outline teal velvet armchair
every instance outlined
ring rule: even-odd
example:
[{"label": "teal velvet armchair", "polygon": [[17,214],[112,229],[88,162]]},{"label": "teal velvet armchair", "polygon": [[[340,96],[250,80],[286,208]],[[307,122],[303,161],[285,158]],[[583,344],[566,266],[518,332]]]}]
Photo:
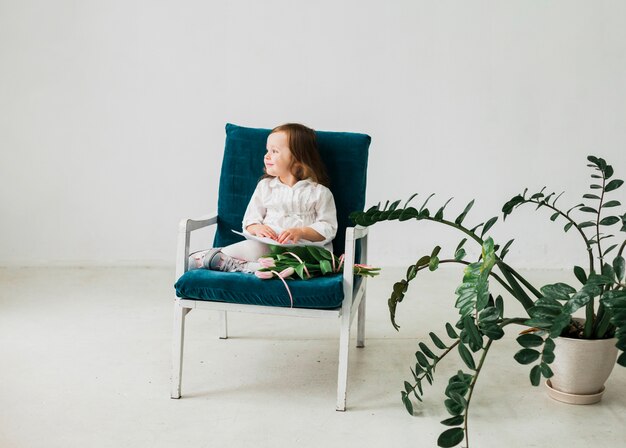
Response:
[{"label": "teal velvet armchair", "polygon": [[261,280],[252,274],[214,271],[201,269],[188,271],[188,261],[191,231],[210,226],[216,226],[213,247],[223,247],[243,239],[231,230],[241,231],[242,219],[247,205],[259,179],[263,173],[263,157],[269,129],[248,128],[226,124],[226,141],[220,178],[217,212],[198,219],[183,219],[180,224],[177,250],[172,364],[171,397],[180,399],[185,321],[188,311],[204,309],[220,312],[220,338],[227,339],[227,312],[232,311],[300,317],[335,319],[339,324],[339,355],[337,401],[336,409],[342,411],[346,409],[348,358],[351,323],[357,314],[357,347],[364,347],[365,301],[366,278],[353,276],[353,266],[356,262],[365,263],[367,251],[367,228],[351,227],[349,216],[350,212],[364,210],[368,153],[371,139],[368,135],[355,133],[316,131],[318,148],[331,180],[330,188],[335,199],[339,227],[333,244],[335,255],[345,254],[343,273],[305,280],[287,280],[294,300],[292,308],[284,286],[279,279]]}]

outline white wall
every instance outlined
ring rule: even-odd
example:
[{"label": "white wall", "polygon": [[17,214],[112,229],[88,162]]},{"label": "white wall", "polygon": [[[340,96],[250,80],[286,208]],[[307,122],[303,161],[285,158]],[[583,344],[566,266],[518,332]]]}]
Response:
[{"label": "white wall", "polygon": [[[478,201],[466,222],[479,222],[499,213],[503,203],[525,187],[566,190],[562,204],[576,204],[588,185],[587,153],[605,157],[623,178],[626,174],[626,3],[621,1],[313,1],[90,1],[0,0],[0,265],[147,263],[173,263],[178,218],[203,214],[215,208],[225,122],[266,128],[288,121],[299,121],[319,129],[367,132],[372,136],[367,203],[436,192],[435,205],[454,195],[451,212],[459,212],[472,197]],[[566,236],[546,215],[527,208],[493,229],[498,240],[517,239],[509,258],[519,266],[565,267],[586,262],[583,247],[571,230]],[[451,252],[461,236],[431,224],[409,222],[374,226],[370,260],[383,266],[409,263],[438,243]],[[624,187],[614,198],[624,200]]]}]

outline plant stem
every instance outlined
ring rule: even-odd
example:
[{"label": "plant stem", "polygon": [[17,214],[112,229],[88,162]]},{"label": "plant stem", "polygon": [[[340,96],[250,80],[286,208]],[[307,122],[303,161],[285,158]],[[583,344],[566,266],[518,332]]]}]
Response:
[{"label": "plant stem", "polygon": [[[434,371],[435,367],[441,359],[442,359],[448,354],[460,343],[460,339],[458,339],[448,348],[435,360],[433,362],[431,371]],[[422,376],[417,379],[415,384],[413,387],[414,390],[418,383],[419,382],[426,376],[427,372],[424,372]]]},{"label": "plant stem", "polygon": [[524,322],[529,319],[527,318],[506,318],[508,319],[503,319],[501,323],[501,328],[510,324],[514,324],[525,325]]},{"label": "plant stem", "polygon": [[445,224],[459,230],[467,235],[475,241],[482,247],[484,241],[475,234],[468,229],[460,225],[453,222],[442,219],[441,220],[437,220],[432,217],[419,218],[424,219],[436,222]]},{"label": "plant stem", "polygon": [[484,349],[478,365],[475,372],[476,372],[469,387],[469,392],[464,420],[464,428],[466,444],[466,448],[469,448],[468,423],[468,417],[470,404],[474,388],[487,354],[493,341],[490,338]]},{"label": "plant stem", "polygon": [[[492,276],[507,290],[510,294],[515,295],[514,292],[511,288],[502,278],[492,271],[490,274]],[[472,264],[466,261],[453,259],[447,259],[445,260],[441,260],[440,259],[439,264],[446,263],[458,263],[466,265]],[[429,266],[423,266],[425,267],[418,268],[418,271],[426,268]]]},{"label": "plant stem", "polygon": [[507,265],[502,264],[498,264],[498,266],[509,283],[514,292],[513,293],[513,297],[519,301],[526,310],[533,306],[534,306],[534,302],[517,282],[513,274],[509,272]]},{"label": "plant stem", "polygon": [[581,228],[577,225],[578,224],[566,214],[560,210],[550,204],[537,201],[533,200],[529,200],[530,203],[540,204],[544,205],[558,213],[571,223],[578,231],[582,237],[585,242],[587,249],[589,260],[589,264],[590,272],[594,272],[594,260],[591,245],[589,241]]},{"label": "plant stem", "polygon": [[605,193],[604,188],[605,190],[606,179],[604,170],[601,170],[602,174],[602,191],[600,199],[600,203],[599,203],[597,212],[596,229],[596,237],[598,249],[600,264],[600,271],[602,271],[603,259],[603,255],[601,247],[600,238],[599,226],[601,214],[601,210],[604,197]]},{"label": "plant stem", "polygon": [[539,291],[529,282],[522,276],[518,273],[511,267],[507,264],[503,262],[500,263],[505,266],[510,272],[513,275],[530,291],[538,298],[544,297],[543,296],[540,291]]},{"label": "plant stem", "polygon": [[618,252],[618,256],[622,256],[622,254],[626,246],[626,240],[624,240],[624,241],[620,247],[619,251]]}]

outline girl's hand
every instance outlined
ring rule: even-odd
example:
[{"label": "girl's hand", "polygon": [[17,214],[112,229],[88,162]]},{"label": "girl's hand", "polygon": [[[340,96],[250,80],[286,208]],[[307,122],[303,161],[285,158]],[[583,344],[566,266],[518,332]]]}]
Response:
[{"label": "girl's hand", "polygon": [[275,240],[277,239],[277,235],[272,228],[266,225],[260,224],[251,224],[245,229],[253,235],[261,237],[267,237]]},{"label": "girl's hand", "polygon": [[290,228],[285,230],[278,236],[277,241],[282,244],[290,241],[295,244],[303,237],[305,233],[304,228]]}]

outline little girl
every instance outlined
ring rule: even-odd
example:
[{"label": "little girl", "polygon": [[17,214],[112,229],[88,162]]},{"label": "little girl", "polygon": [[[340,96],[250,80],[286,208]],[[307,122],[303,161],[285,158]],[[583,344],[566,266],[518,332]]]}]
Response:
[{"label": "little girl", "polygon": [[[318,152],[314,130],[300,124],[284,124],[273,129],[267,139],[267,152],[264,158],[265,174],[257,185],[244,215],[242,227],[248,234],[272,239],[279,243],[297,243],[304,239],[313,242],[325,241],[325,249],[332,251],[331,240],[336,236],[337,222],[335,203],[331,191],[327,188],[328,180],[325,169]],[[257,260],[270,252],[267,244],[252,240],[245,240],[222,248],[216,248],[191,254],[189,260],[189,270],[201,268],[225,271],[254,272],[261,267]]]}]

